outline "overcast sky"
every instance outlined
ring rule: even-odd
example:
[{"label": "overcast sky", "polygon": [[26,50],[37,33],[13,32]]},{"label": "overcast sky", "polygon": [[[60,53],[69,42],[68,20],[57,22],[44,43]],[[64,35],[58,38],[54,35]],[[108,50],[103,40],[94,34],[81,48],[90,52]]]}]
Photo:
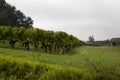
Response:
[{"label": "overcast sky", "polygon": [[102,40],[109,39],[113,37],[120,37],[120,0],[6,0],[6,2],[7,2],[15,6],[16,6],[16,8],[22,11],[26,16],[31,16],[34,21],[34,27],[40,28],[48,30],[60,31],[64,31],[77,37],[82,40],[88,41],[88,36],[93,35],[96,41],[97,40]]}]

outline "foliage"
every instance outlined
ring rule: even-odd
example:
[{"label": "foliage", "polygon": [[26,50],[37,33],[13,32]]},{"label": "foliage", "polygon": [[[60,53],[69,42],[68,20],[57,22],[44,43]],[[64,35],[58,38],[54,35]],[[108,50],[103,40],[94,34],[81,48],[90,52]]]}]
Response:
[{"label": "foliage", "polygon": [[15,48],[16,43],[21,43],[21,45],[22,45],[28,50],[30,50],[32,46],[36,50],[42,49],[46,52],[53,53],[66,53],[71,52],[73,48],[81,45],[83,43],[80,40],[75,37],[71,35],[66,34],[68,33],[63,32],[59,31],[61,32],[47,31],[39,29],[30,28],[26,29],[23,27],[17,28],[19,27],[7,27],[3,26],[5,27],[0,27],[0,40],[5,41],[5,40],[9,41],[10,46],[13,48]]},{"label": "foliage", "polygon": [[89,40],[90,42],[94,42],[94,37],[93,36],[89,36]]},{"label": "foliage", "polygon": [[110,43],[111,41],[113,46],[120,45],[120,38],[114,38],[110,39]]},{"label": "foliage", "polygon": [[24,26],[26,28],[32,27],[33,23],[33,19],[32,21],[31,17],[26,17],[20,10],[16,10],[16,7],[14,6],[9,5],[11,4],[6,3],[6,1],[4,0],[0,0],[0,25],[9,26],[18,26],[16,27]]}]

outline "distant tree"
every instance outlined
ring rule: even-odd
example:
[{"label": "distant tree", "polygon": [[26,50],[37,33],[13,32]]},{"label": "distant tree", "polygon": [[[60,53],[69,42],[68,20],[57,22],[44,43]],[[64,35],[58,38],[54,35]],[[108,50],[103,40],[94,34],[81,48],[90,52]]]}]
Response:
[{"label": "distant tree", "polygon": [[108,39],[105,41],[109,42],[111,40]]},{"label": "distant tree", "polygon": [[111,41],[113,46],[120,45],[120,38],[114,38],[110,39],[110,43]]},{"label": "distant tree", "polygon": [[91,36],[89,36],[89,40],[90,42],[94,42],[94,38],[93,35]]}]

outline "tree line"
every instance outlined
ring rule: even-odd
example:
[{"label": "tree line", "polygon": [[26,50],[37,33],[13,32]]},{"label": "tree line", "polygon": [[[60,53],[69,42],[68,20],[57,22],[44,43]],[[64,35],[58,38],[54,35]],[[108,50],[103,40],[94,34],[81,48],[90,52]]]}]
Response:
[{"label": "tree line", "polygon": [[35,50],[37,50],[41,49],[45,51],[45,52],[54,53],[58,52],[61,53],[67,53],[72,51],[72,49],[76,47],[81,45],[82,43],[82,41],[81,41],[72,35],[68,35],[67,33],[60,31],[56,32],[52,31],[48,31],[36,28],[29,28],[27,29],[23,27],[12,27],[14,28],[10,27],[8,27],[2,26],[4,27],[0,27],[0,40],[3,41],[8,41],[11,47],[14,48],[15,48],[16,43],[20,43],[25,49],[30,50],[30,46],[34,47]]},{"label": "tree line", "polygon": [[111,41],[113,46],[120,45],[120,38],[114,38],[110,39],[110,43]]},{"label": "tree line", "polygon": [[26,28],[32,27],[33,23],[33,19],[32,21],[31,17],[26,17],[22,11],[21,13],[21,11],[16,9],[16,7],[11,5],[5,2],[7,1],[3,0],[0,0],[0,25],[11,26],[15,26],[19,27],[22,26]]}]

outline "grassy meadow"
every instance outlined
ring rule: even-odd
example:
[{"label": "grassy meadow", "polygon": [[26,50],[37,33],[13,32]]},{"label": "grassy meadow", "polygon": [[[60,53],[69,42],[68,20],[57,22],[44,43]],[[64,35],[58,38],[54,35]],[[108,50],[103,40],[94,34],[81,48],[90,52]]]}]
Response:
[{"label": "grassy meadow", "polygon": [[[52,54],[42,52],[34,51],[30,51],[18,49],[4,48],[0,48],[0,66],[4,66],[4,68],[9,68],[4,70],[3,71],[3,67],[0,67],[0,78],[4,80],[9,79],[17,79],[32,80],[36,79],[34,80],[119,80],[120,78],[120,47],[115,47],[97,46],[99,47],[93,46],[81,46],[83,47],[79,47],[74,50],[74,54],[66,54],[62,55]],[[27,73],[22,75],[21,76],[22,72],[19,72],[22,69],[24,73],[26,71]],[[14,77],[14,72],[15,74],[18,69],[18,75],[17,73]],[[5,78],[9,76],[9,78]],[[38,69],[37,71],[35,70]],[[12,74],[13,72],[13,76]],[[21,66],[23,67],[20,67]],[[10,74],[7,74],[8,73]]]}]

